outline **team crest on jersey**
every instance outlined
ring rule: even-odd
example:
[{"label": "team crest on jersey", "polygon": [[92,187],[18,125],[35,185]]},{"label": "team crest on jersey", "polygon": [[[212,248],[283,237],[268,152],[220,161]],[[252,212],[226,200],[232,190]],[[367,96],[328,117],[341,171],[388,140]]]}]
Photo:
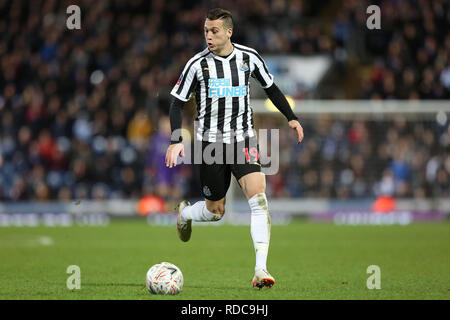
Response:
[{"label": "team crest on jersey", "polygon": [[205,196],[210,197],[212,194],[208,186],[204,186],[203,188],[203,192]]},{"label": "team crest on jersey", "polygon": [[177,85],[181,85],[180,84],[183,78],[183,73],[182,73],[179,78],[177,82]]},{"label": "team crest on jersey", "polygon": [[245,62],[244,62],[240,65],[239,69],[242,71],[246,71],[249,70],[248,64]]}]

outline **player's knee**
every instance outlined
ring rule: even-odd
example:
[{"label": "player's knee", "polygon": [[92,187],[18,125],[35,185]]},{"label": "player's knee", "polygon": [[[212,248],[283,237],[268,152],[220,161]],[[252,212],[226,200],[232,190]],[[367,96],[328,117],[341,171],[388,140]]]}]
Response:
[{"label": "player's knee", "polygon": [[216,215],[218,220],[220,220],[223,216],[225,213],[225,208],[224,204],[220,204],[222,203],[218,204],[214,204],[209,206],[209,208],[207,205],[207,209],[211,212]]},{"label": "player's knee", "polygon": [[222,205],[220,205],[218,206],[213,209],[213,213],[218,216],[220,216],[220,220],[222,218],[225,213],[225,207]]},{"label": "player's knee", "polygon": [[261,186],[248,191],[247,194],[248,199],[252,198],[253,197],[258,194],[265,194],[266,190],[265,191],[265,186]]}]

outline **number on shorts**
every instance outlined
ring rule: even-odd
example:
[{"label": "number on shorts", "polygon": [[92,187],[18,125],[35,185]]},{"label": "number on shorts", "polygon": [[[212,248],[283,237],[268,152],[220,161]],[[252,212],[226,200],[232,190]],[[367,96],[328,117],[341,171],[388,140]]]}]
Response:
[{"label": "number on shorts", "polygon": [[245,151],[246,161],[249,162],[250,162],[250,155],[254,157],[254,161],[258,161],[259,157],[259,155],[258,151],[256,147],[254,147],[250,148],[250,150],[247,148],[243,148],[244,153]]}]

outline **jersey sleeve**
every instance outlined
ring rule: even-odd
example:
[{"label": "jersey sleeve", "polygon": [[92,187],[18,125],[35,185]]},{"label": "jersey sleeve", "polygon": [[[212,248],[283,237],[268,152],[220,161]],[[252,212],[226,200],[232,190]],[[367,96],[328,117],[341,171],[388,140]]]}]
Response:
[{"label": "jersey sleeve", "polygon": [[185,67],[178,80],[171,92],[171,95],[185,102],[189,100],[191,94],[194,90],[198,82],[196,73],[195,62],[188,62]]},{"label": "jersey sleeve", "polygon": [[271,87],[274,82],[274,78],[273,76],[269,71],[267,66],[265,62],[259,54],[255,52],[253,62],[254,66],[254,70],[252,71],[251,76],[257,80],[261,85],[264,89]]}]

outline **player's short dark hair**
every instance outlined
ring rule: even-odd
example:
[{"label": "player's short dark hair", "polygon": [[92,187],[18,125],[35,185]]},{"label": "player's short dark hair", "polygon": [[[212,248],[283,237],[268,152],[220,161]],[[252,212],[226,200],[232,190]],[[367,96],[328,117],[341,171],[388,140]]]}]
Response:
[{"label": "player's short dark hair", "polygon": [[223,21],[223,25],[225,29],[229,28],[233,29],[233,20],[231,12],[227,10],[220,8],[213,8],[215,9],[210,9],[207,14],[206,18],[210,20],[215,20],[220,19]]}]

